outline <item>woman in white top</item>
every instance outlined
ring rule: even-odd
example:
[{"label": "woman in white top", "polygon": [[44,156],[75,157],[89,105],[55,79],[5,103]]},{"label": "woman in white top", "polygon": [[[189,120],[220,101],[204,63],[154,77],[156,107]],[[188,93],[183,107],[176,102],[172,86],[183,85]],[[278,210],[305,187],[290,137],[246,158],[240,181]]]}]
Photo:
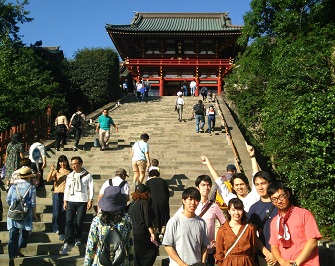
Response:
[{"label": "woman in white top", "polygon": [[206,109],[206,113],[208,120],[207,118],[208,124],[208,132],[211,136],[211,134],[214,130],[215,124],[215,118],[216,112],[213,105],[211,105]]},{"label": "woman in white top", "polygon": [[[207,165],[208,168],[217,185],[218,185],[218,190],[220,194],[225,202],[229,202],[229,200],[236,197],[240,199],[243,203],[245,211],[248,212],[251,206],[256,202],[260,200],[260,197],[256,190],[254,184],[251,190],[250,188],[249,181],[247,177],[243,173],[238,173],[234,174],[230,181],[233,188],[233,192],[230,192],[226,185],[224,184],[224,180],[220,177],[206,156],[201,156],[201,160],[203,164]],[[257,163],[254,156],[254,150],[251,146],[247,146],[249,154],[252,159],[252,164],[253,170],[258,169]]]},{"label": "woman in white top", "polygon": [[66,143],[66,136],[67,131],[69,128],[67,117],[64,114],[62,110],[60,110],[55,120],[55,130],[56,138],[55,143],[57,152],[58,151],[60,151],[60,141],[62,141],[62,145],[65,145]]},{"label": "woman in white top", "polygon": [[178,98],[176,100],[176,110],[178,113],[178,119],[180,123],[182,120],[183,107],[185,104],[183,97],[182,99],[183,94],[181,92],[178,96]]}]

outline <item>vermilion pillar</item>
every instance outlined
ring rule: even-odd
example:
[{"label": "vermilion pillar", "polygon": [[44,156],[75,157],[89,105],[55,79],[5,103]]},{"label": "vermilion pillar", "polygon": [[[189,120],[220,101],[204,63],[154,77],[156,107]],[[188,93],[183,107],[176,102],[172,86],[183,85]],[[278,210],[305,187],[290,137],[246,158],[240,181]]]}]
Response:
[{"label": "vermilion pillar", "polygon": [[218,77],[217,93],[219,96],[222,92],[222,81],[221,77]]}]

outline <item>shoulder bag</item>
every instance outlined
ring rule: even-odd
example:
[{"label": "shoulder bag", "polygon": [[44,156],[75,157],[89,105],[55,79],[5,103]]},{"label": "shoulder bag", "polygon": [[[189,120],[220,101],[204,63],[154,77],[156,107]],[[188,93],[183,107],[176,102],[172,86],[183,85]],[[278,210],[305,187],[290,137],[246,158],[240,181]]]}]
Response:
[{"label": "shoulder bag", "polygon": [[226,254],[225,257],[225,259],[232,250],[238,242],[239,241],[241,237],[244,233],[249,225],[250,224],[246,224],[245,228],[243,230],[234,243],[229,249]]}]

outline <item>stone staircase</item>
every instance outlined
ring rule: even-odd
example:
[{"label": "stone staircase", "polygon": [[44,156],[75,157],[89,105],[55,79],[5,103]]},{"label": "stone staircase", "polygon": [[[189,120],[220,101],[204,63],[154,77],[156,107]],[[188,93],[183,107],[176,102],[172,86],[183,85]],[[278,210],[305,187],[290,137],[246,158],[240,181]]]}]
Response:
[{"label": "stone staircase", "polygon": [[[59,155],[65,154],[69,159],[73,156],[81,156],[84,162],[83,167],[93,174],[94,182],[95,200],[103,182],[114,175],[115,169],[120,167],[125,168],[130,176],[128,180],[133,191],[131,163],[131,148],[134,142],[138,140],[141,134],[145,132],[150,136],[149,142],[150,154],[151,159],[156,158],[160,161],[161,176],[169,185],[171,193],[170,203],[172,216],[181,204],[181,193],[186,187],[193,186],[196,177],[202,174],[209,174],[207,167],[200,162],[200,155],[207,155],[219,173],[225,173],[225,166],[229,163],[234,163],[234,155],[230,146],[227,142],[225,134],[218,118],[214,134],[200,133],[195,133],[195,120],[190,118],[193,105],[201,98],[195,97],[185,97],[184,122],[177,121],[177,114],[174,110],[175,97],[152,97],[145,103],[139,103],[132,97],[127,97],[114,109],[110,110],[110,114],[118,126],[120,132],[111,134],[109,149],[101,152],[98,148],[93,146],[95,122],[93,119],[88,126],[86,134],[81,138],[78,152],[72,151],[73,143],[69,142],[62,151],[56,151],[53,145],[49,145],[47,151],[48,155],[47,164],[56,163]],[[39,191],[37,195],[37,210],[39,221],[34,223],[34,228],[29,238],[27,247],[21,251],[27,256],[23,258],[15,258],[15,265],[82,265],[85,252],[85,245],[73,248],[67,256],[59,255],[59,250],[64,242],[58,241],[58,235],[52,232],[52,184],[48,183],[44,191]],[[6,229],[6,215],[8,208],[5,198],[7,192],[2,192],[2,198],[4,209],[3,220],[0,224],[0,265],[8,265],[8,239],[9,235]],[[95,214],[93,209],[88,212],[84,225],[84,232],[82,242],[86,241],[91,221]],[[168,258],[163,247],[159,248],[160,253],[154,265],[168,265]],[[50,168],[46,167],[45,178]]]}]

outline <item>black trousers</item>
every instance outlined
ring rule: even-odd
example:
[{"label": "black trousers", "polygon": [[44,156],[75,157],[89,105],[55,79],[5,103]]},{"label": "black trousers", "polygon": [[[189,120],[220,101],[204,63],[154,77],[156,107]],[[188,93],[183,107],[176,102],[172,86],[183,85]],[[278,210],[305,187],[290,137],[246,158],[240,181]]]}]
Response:
[{"label": "black trousers", "polygon": [[145,266],[154,265],[158,251],[158,249],[156,245],[151,242],[149,233],[145,234],[134,234],[134,238],[135,258],[135,266]]}]

